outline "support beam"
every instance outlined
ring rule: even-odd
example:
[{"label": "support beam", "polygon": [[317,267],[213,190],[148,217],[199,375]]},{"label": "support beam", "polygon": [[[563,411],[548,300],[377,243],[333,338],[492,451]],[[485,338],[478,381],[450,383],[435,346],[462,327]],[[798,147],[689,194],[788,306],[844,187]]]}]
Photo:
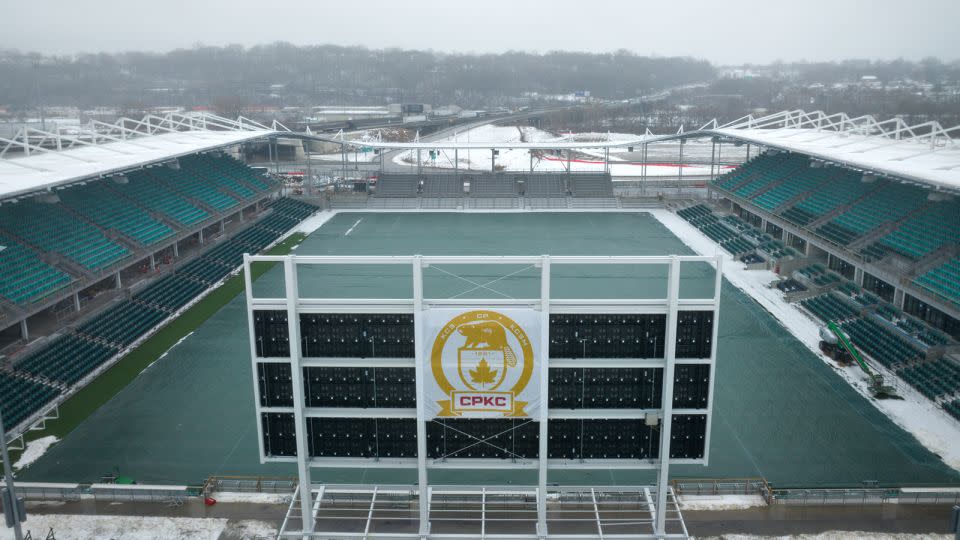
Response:
[{"label": "support beam", "polygon": [[20,336],[22,340],[29,340],[29,331],[26,317],[20,321]]},{"label": "support beam", "polygon": [[204,241],[204,230],[201,228],[198,233],[199,237],[199,245],[203,245]]},{"label": "support beam", "polygon": [[667,299],[668,305],[666,341],[664,345],[665,363],[662,386],[662,396],[663,410],[660,428],[660,447],[658,456],[659,462],[657,484],[657,510],[655,534],[663,536],[665,532],[665,524],[671,443],[670,438],[672,423],[673,393],[675,366],[675,354],[678,319],[679,277],[680,264],[677,256],[672,256],[669,266]]},{"label": "support beam", "polygon": [[597,534],[599,538],[603,538],[603,533],[602,524],[599,512],[599,510],[594,488],[591,488],[590,490],[592,506],[593,506],[595,522],[597,529]]},{"label": "support beam", "polygon": [[75,310],[77,312],[81,311],[81,304],[78,291],[77,293],[76,291],[72,296]]},{"label": "support beam", "polygon": [[[425,392],[424,380],[426,376],[424,368],[423,347],[417,346],[415,350],[415,379],[416,395],[420,397],[416,400],[417,422],[416,430],[417,434],[417,461],[419,504],[419,533],[422,537],[430,533],[429,515],[429,493],[427,463],[426,420],[425,401],[422,397]],[[424,330],[423,293],[423,267],[421,258],[418,254],[412,260],[412,278],[414,310],[413,314],[415,343],[422,344],[425,338]]]},{"label": "support beam", "polygon": [[173,243],[172,248],[173,246],[173,253],[175,258],[179,258],[179,241]]},{"label": "support beam", "polygon": [[121,289],[122,287],[121,275],[119,271],[117,271],[115,275],[115,285],[116,289]]},{"label": "support beam", "polygon": [[541,294],[540,317],[541,331],[540,348],[541,354],[539,359],[543,364],[540,369],[540,375],[538,383],[541,391],[540,397],[538,467],[537,511],[538,517],[537,532],[540,537],[547,537],[547,525],[546,521],[547,505],[546,496],[548,477],[548,468],[547,464],[549,452],[548,442],[549,374],[549,352],[550,342],[549,335],[550,313],[550,255],[543,255],[541,259]]},{"label": "support beam", "polygon": [[149,270],[152,272],[156,270],[156,262],[154,253],[149,254]]},{"label": "support beam", "polygon": [[301,517],[303,521],[303,532],[308,533],[313,531],[314,525],[312,510],[312,485],[307,426],[304,411],[306,406],[303,382],[303,370],[301,366],[301,345],[299,315],[296,302],[298,292],[296,263],[293,257],[284,259],[284,265],[288,326],[292,389],[294,405],[295,433],[297,453],[298,476],[301,495]]}]

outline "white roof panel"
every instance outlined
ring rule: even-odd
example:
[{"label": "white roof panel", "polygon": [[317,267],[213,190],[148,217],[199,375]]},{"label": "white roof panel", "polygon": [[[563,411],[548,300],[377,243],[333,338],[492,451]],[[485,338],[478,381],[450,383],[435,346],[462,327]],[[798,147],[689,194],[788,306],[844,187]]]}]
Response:
[{"label": "white roof panel", "polygon": [[850,133],[799,128],[764,129],[760,128],[718,128],[709,131],[741,140],[801,153],[847,166],[895,176],[946,189],[960,190],[960,148],[953,145],[932,149],[929,144],[914,140],[892,140],[888,138]]},{"label": "white roof panel", "polygon": [[184,155],[216,149],[276,134],[273,130],[252,130],[224,131],[193,130],[165,133],[94,145],[79,145],[60,151],[34,151],[28,156],[0,160],[0,199],[19,196],[76,182],[84,179],[139,167]]}]

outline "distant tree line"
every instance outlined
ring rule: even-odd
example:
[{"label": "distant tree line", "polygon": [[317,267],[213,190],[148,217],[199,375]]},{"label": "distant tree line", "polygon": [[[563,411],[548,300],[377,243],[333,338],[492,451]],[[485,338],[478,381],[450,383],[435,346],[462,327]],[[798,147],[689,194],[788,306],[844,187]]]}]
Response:
[{"label": "distant tree line", "polygon": [[388,101],[424,102],[475,107],[506,104],[525,93],[562,94],[585,90],[600,98],[629,98],[657,89],[712,80],[716,71],[707,61],[688,58],[650,58],[623,51],[601,54],[571,52],[480,54],[455,54],[397,49],[373,50],[360,47],[320,46],[296,46],[284,42],[246,48],[239,46],[213,47],[202,46],[163,53],[84,54],[72,56],[53,56],[0,50],[0,104],[16,109],[34,107],[38,103],[89,107],[99,105],[118,106],[209,105],[225,97],[252,105],[382,104]]},{"label": "distant tree line", "polygon": [[[161,53],[131,52],[54,56],[0,49],[0,106],[16,114],[43,106],[118,107],[122,114],[136,115],[141,109],[159,106],[208,106],[229,117],[260,106],[297,108],[318,105],[381,105],[391,102],[422,102],[474,108],[524,105],[532,94],[549,97],[584,90],[601,99],[625,100],[695,83],[708,84],[670,92],[665,99],[576,111],[549,119],[554,128],[565,122],[584,129],[647,129],[667,131],[716,118],[725,122],[750,113],[798,108],[855,114],[902,115],[912,123],[936,118],[950,124],[960,121],[960,61],[944,62],[931,57],[917,62],[854,60],[813,63],[801,62],[742,67],[747,78],[729,78],[707,61],[681,57],[644,57],[624,50],[603,54],[558,51],[539,54],[513,51],[500,54],[451,54],[429,51],[273,43],[259,46],[196,47]],[[876,76],[882,89],[856,84],[866,75]],[[910,82],[923,83],[922,93]]]}]

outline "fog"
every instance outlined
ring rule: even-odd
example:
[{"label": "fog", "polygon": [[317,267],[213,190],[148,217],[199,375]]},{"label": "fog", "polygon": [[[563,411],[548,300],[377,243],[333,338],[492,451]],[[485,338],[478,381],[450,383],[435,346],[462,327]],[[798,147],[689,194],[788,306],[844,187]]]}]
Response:
[{"label": "fog", "polygon": [[364,2],[217,0],[120,1],[116,0],[35,0],[28,2],[5,2],[0,19],[0,47],[60,54],[83,52],[162,51],[198,45],[253,45],[277,41],[306,44],[360,45],[373,48],[393,47],[456,52],[482,52],[566,50],[600,52],[626,49],[642,55],[693,56],[718,64],[766,63],[778,60],[830,61],[849,58],[917,60],[932,55],[948,61],[959,58],[960,35],[955,26],[960,17],[960,3],[953,0],[805,0],[801,2],[773,2],[766,0],[655,2],[595,0],[589,2],[568,0],[532,1],[507,0],[394,2],[370,0]]}]

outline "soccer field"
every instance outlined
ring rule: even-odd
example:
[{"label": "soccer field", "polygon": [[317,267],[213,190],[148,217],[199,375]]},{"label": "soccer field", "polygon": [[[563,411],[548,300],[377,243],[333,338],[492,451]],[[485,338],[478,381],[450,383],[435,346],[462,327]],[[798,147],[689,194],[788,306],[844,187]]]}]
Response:
[{"label": "soccer field", "polygon": [[[761,476],[778,485],[857,484],[865,480],[904,484],[960,483],[960,475],[877,410],[745,294],[724,282],[720,320],[716,392],[710,466],[673,467],[674,476],[715,478]],[[210,475],[293,475],[294,466],[259,465],[244,298],[240,294],[204,322],[19,476],[30,481],[90,481],[115,470],[145,483],[195,483]],[[656,255],[693,253],[653,217],[642,213],[340,213],[308,237],[294,253],[336,255]],[[339,267],[314,269],[300,277],[302,296],[409,296],[412,281],[403,269]],[[587,278],[573,269],[552,279],[557,296],[633,297],[662,296],[666,279],[650,270],[613,267]],[[482,284],[511,271],[503,268],[436,269],[425,275],[427,295],[450,296],[474,288],[452,273]],[[414,482],[414,471],[317,469],[315,482]],[[581,484],[635,483],[652,479],[651,472],[595,471],[552,473],[551,481]],[[433,482],[521,483],[535,479],[516,472],[485,471],[433,471]],[[517,267],[516,274],[491,286],[499,294],[528,297],[536,273]],[[707,296],[712,286],[709,267],[686,273],[680,296]],[[254,291],[263,296],[282,287],[279,267],[259,279]],[[468,293],[473,297],[495,294],[481,288]]]}]

